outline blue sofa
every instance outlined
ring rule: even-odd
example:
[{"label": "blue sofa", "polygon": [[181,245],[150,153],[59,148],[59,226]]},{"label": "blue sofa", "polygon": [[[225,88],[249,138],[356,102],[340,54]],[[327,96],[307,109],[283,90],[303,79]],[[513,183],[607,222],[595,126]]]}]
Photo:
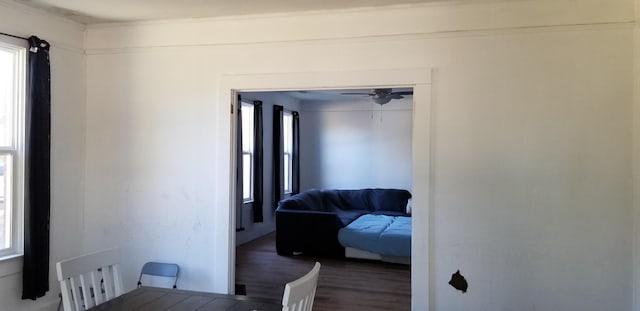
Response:
[{"label": "blue sofa", "polygon": [[276,246],[278,254],[288,256],[296,254],[329,257],[344,257],[345,250],[338,240],[338,231],[362,215],[367,214],[378,214],[394,216],[406,216],[406,205],[411,196],[410,191],[398,189],[362,189],[358,190],[309,190],[292,196],[280,201],[275,213],[276,221]]}]

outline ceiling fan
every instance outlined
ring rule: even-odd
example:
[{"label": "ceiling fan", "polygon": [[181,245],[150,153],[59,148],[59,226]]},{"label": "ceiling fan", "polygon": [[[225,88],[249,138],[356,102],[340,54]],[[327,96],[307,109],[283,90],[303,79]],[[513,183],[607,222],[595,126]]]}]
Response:
[{"label": "ceiling fan", "polygon": [[393,99],[399,99],[404,98],[405,95],[413,95],[413,91],[401,91],[395,92],[390,88],[375,88],[377,89],[372,89],[372,91],[368,93],[341,93],[345,95],[370,96],[373,101],[378,104],[383,105],[390,102]]}]

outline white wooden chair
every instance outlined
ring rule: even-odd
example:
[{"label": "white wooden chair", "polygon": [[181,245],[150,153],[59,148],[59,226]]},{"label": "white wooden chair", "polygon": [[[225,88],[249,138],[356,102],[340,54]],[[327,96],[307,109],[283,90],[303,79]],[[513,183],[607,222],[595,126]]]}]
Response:
[{"label": "white wooden chair", "polygon": [[110,250],[98,252],[61,261],[56,264],[58,280],[60,283],[63,305],[65,311],[74,311],[85,310],[117,297],[123,294],[123,289],[120,268],[120,253],[118,249],[112,249]]},{"label": "white wooden chair", "polygon": [[298,279],[286,284],[282,302],[283,307],[282,311],[311,311],[313,306],[321,264],[317,262],[310,272]]}]

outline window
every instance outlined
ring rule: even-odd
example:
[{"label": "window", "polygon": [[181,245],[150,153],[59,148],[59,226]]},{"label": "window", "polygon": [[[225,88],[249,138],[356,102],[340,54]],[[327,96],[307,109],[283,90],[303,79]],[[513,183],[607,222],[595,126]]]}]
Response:
[{"label": "window", "polygon": [[283,116],[283,160],[284,182],[284,193],[289,195],[292,191],[292,168],[293,138],[293,117],[292,113],[288,111],[284,111]]},{"label": "window", "polygon": [[26,90],[26,42],[4,38],[0,38],[0,258],[22,252],[22,227],[24,158],[24,117]]},{"label": "window", "polygon": [[254,149],[254,105],[243,102],[241,103],[242,123],[242,148],[243,190],[243,201],[248,202],[253,200],[253,189],[254,169],[253,165]]}]

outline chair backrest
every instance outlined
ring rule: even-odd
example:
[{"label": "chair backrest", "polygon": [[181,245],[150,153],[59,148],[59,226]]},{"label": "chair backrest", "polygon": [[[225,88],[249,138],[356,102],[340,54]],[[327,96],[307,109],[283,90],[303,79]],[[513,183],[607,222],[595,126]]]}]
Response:
[{"label": "chair backrest", "polygon": [[56,263],[57,274],[60,284],[64,310],[69,311],[85,310],[117,297],[123,294],[123,289],[120,268],[120,251],[117,249],[112,249],[64,260]]},{"label": "chair backrest", "polygon": [[286,284],[282,302],[283,307],[282,311],[308,311],[312,310],[321,264],[317,262],[310,272],[298,279]]},{"label": "chair backrest", "polygon": [[165,277],[174,278],[173,288],[176,288],[178,277],[179,271],[179,267],[177,264],[169,263],[147,262],[142,267],[138,282],[138,287],[142,286],[142,279],[143,275],[148,275]]}]

